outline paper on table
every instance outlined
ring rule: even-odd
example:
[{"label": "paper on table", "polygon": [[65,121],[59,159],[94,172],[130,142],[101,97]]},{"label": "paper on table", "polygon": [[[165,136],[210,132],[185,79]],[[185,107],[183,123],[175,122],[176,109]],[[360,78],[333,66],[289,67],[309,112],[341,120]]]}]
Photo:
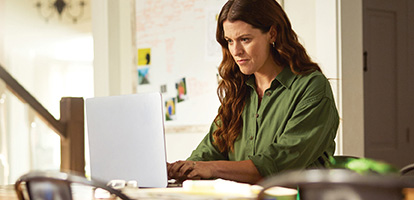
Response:
[{"label": "paper on table", "polygon": [[[261,186],[242,183],[220,179],[214,180],[188,180],[183,182],[183,187],[179,188],[156,188],[148,189],[126,188],[122,190],[126,195],[132,198],[149,200],[156,199],[166,200],[175,199],[173,200],[180,199],[200,200],[209,199],[224,199],[228,200],[241,199],[249,200],[256,199],[259,192],[263,189]],[[287,188],[278,187],[272,188],[265,194],[272,196],[286,195],[287,190],[292,190]]]},{"label": "paper on table", "polygon": [[187,180],[183,182],[183,190],[187,192],[205,194],[205,193],[209,194],[213,194],[228,195],[234,196],[251,197],[255,196],[254,192],[252,190],[252,185],[244,183],[239,183],[237,182],[220,179],[215,179],[217,180]]},{"label": "paper on table", "polygon": [[184,181],[182,188],[163,188],[141,189],[123,189],[123,192],[131,198],[144,199],[192,199],[202,200],[207,199],[244,199],[248,200],[255,199],[260,188],[255,193],[254,189],[260,186],[253,187],[252,185],[219,179],[216,180],[190,180]]}]

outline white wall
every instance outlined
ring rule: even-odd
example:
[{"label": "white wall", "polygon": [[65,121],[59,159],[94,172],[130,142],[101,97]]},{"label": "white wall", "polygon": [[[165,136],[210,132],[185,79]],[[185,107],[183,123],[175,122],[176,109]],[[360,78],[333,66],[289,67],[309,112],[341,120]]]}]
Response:
[{"label": "white wall", "polygon": [[135,74],[134,68],[136,59],[135,56],[134,25],[135,18],[134,15],[134,1],[130,0],[119,1],[117,0],[92,0],[92,22],[94,42],[94,51],[95,55],[94,66],[94,74],[95,96],[105,96],[127,94],[135,93],[133,85]]},{"label": "white wall", "polygon": [[317,15],[316,10],[316,0],[288,0],[284,2],[284,9],[288,16],[291,22],[293,30],[297,33],[300,41],[304,46],[312,58],[315,59],[316,54],[317,50],[316,43],[316,19]]},{"label": "white wall", "polygon": [[[0,33],[0,60],[4,60],[4,33],[5,31],[3,27],[5,26],[5,0],[0,0]],[[1,65],[1,61],[0,63]]]},{"label": "white wall", "polygon": [[362,69],[363,63],[363,28],[362,24],[363,20],[362,15],[362,0],[341,0],[339,10],[341,18],[340,19],[340,37],[339,41],[340,45],[339,58],[340,71],[342,79],[341,86],[343,95],[342,100],[343,126],[343,153],[347,155],[352,155],[360,157],[364,157],[364,134],[363,81],[363,73]]},{"label": "white wall", "polygon": [[[5,117],[5,112],[4,99],[6,88],[5,84],[4,83],[0,81],[0,184],[7,184],[8,176],[8,157],[7,148],[5,148],[5,147],[7,143],[5,124],[6,123],[4,119]],[[4,29],[0,28],[0,60],[4,60]],[[5,9],[4,0],[0,0],[0,27],[5,27],[4,26],[4,17]],[[1,66],[1,61],[0,64]]]}]

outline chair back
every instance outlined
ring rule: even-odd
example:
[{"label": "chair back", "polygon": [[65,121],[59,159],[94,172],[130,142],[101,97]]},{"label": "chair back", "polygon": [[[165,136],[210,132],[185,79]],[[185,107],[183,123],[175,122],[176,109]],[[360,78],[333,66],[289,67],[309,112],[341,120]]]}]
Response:
[{"label": "chair back", "polygon": [[414,163],[412,164],[410,164],[402,168],[401,168],[400,172],[401,176],[414,176]]},{"label": "chair back", "polygon": [[72,200],[74,195],[73,194],[73,187],[77,186],[81,187],[85,187],[89,186],[90,189],[95,189],[99,188],[104,190],[124,200],[129,200],[131,199],[120,191],[108,186],[104,183],[96,180],[89,180],[82,176],[63,172],[51,171],[36,171],[34,172],[30,172],[20,177],[15,183],[15,189],[19,200],[26,200],[24,199],[33,200],[37,199],[48,200],[53,200],[57,199],[62,200]]},{"label": "chair back", "polygon": [[334,199],[349,200],[375,199],[378,200],[404,200],[403,189],[414,185],[408,185],[408,184],[395,175],[385,175],[373,173],[369,174],[360,174],[354,171],[345,169],[311,169],[307,170],[295,171],[288,172],[268,178],[259,184],[264,188],[258,196],[258,199],[264,199],[266,190],[275,186],[295,188],[299,188],[299,195],[302,200],[330,200]]}]

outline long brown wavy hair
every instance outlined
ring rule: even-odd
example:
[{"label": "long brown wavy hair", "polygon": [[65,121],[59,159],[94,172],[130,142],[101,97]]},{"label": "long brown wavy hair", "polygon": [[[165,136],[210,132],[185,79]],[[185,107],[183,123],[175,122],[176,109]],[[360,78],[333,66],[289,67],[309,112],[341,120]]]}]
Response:
[{"label": "long brown wavy hair", "polygon": [[221,152],[225,152],[234,151],[234,143],[236,139],[241,131],[243,124],[242,114],[246,98],[250,94],[245,82],[249,75],[243,75],[229,51],[227,42],[224,36],[223,22],[227,20],[231,22],[239,20],[243,21],[262,31],[262,33],[267,33],[273,25],[277,33],[274,46],[270,48],[275,63],[281,66],[286,66],[290,67],[291,71],[296,74],[307,74],[317,70],[321,71],[318,65],[311,61],[304,48],[299,42],[296,33],[292,30],[290,22],[286,14],[276,0],[229,0],[223,7],[219,15],[216,35],[216,39],[222,47],[223,59],[218,69],[222,79],[219,84],[217,92],[221,105],[214,121],[217,127],[216,131],[213,133],[214,143]]}]

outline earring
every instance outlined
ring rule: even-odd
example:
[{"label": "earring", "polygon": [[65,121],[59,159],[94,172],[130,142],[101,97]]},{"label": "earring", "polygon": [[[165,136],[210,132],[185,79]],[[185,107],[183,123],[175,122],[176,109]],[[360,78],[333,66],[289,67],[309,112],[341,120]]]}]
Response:
[{"label": "earring", "polygon": [[272,44],[273,48],[276,48],[276,43],[274,41]]}]

